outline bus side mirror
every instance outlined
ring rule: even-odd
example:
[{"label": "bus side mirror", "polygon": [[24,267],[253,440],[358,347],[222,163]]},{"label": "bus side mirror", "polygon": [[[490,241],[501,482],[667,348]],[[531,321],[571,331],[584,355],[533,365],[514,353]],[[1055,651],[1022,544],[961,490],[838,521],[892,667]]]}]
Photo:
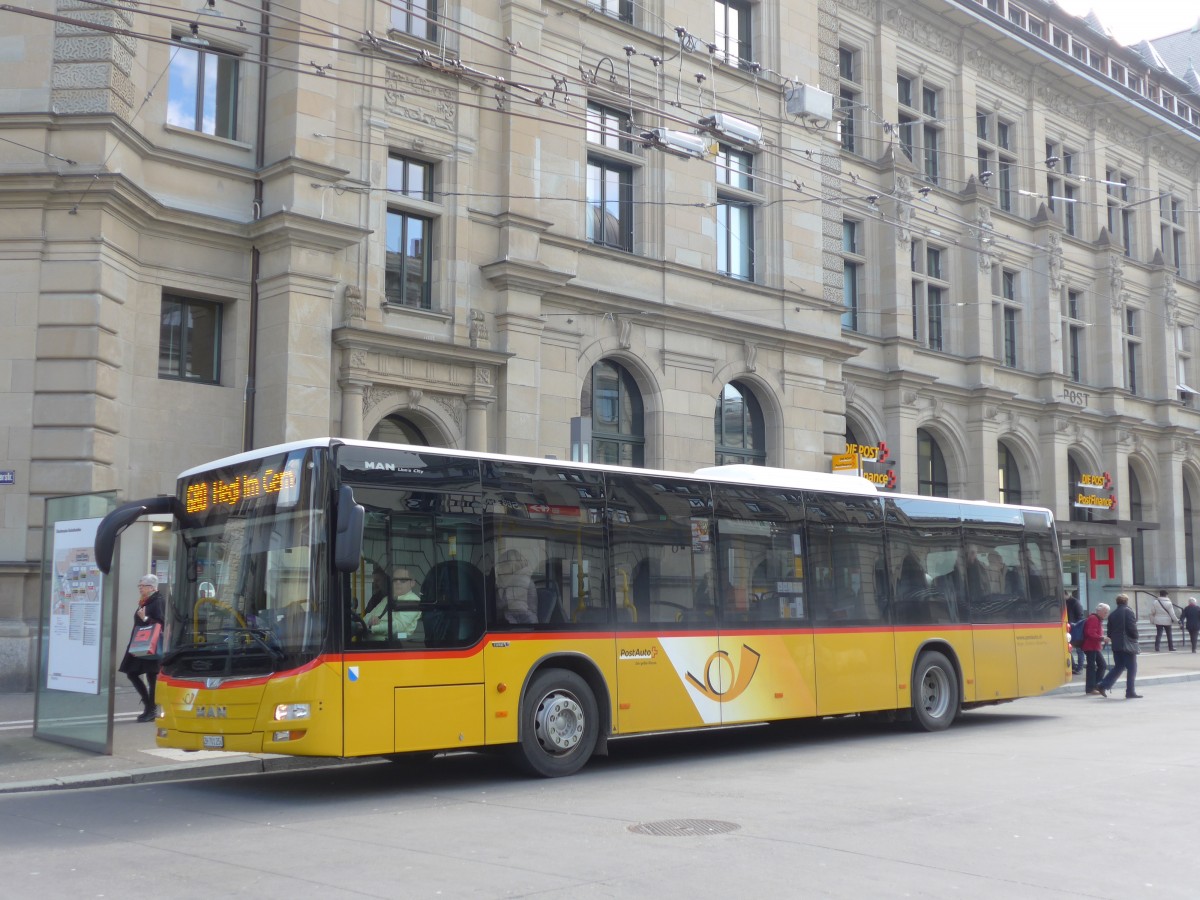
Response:
[{"label": "bus side mirror", "polygon": [[360,566],[365,518],[365,511],[363,506],[355,502],[352,488],[346,484],[339,489],[338,499],[334,551],[334,563],[337,570],[348,573],[356,571]]},{"label": "bus side mirror", "polygon": [[145,515],[170,513],[179,521],[188,522],[190,519],[177,497],[167,495],[126,503],[109,512],[99,524],[94,544],[97,565],[104,574],[110,573],[117,537],[126,527]]}]

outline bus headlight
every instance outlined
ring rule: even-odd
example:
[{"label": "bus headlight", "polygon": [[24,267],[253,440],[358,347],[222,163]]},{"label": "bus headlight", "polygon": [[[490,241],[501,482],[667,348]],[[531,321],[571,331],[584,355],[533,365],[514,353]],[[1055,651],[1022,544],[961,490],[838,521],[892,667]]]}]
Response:
[{"label": "bus headlight", "polygon": [[275,721],[282,721],[304,719],[310,718],[310,703],[294,703],[292,704],[280,704],[276,706],[274,716]]}]

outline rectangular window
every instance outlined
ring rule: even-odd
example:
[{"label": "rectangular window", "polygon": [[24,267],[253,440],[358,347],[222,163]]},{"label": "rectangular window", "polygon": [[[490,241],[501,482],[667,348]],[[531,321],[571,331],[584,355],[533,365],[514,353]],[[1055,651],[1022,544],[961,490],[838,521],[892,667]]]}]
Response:
[{"label": "rectangular window", "polygon": [[751,4],[742,0],[714,0],[715,31],[717,47],[717,57],[730,65],[748,67],[753,60],[753,49],[751,39]]},{"label": "rectangular window", "polygon": [[587,0],[589,6],[608,16],[627,22],[633,22],[633,0]]},{"label": "rectangular window", "polygon": [[613,162],[597,157],[589,156],[587,164],[587,240],[597,244],[631,252],[633,248],[633,205],[632,170],[630,166]]},{"label": "rectangular window", "polygon": [[[941,135],[944,124],[940,121],[941,89],[925,84],[919,77],[902,74],[897,74],[897,95],[901,108],[899,115],[898,137],[903,153],[916,162],[918,152],[921,158],[919,163],[926,181],[937,184],[941,177]],[[919,112],[911,106],[919,94],[921,104]]]},{"label": "rectangular window", "polygon": [[1086,325],[1081,319],[1081,310],[1082,296],[1080,291],[1068,289],[1067,294],[1063,369],[1066,375],[1073,383],[1082,383],[1084,372],[1085,333]]},{"label": "rectangular window", "polygon": [[169,69],[167,124],[231,140],[237,139],[238,94],[239,90],[239,56],[228,52],[196,49],[189,46],[174,47]]},{"label": "rectangular window", "polygon": [[626,114],[611,108],[588,102],[587,109],[587,141],[592,144],[627,153],[632,152],[631,122]]},{"label": "rectangular window", "polygon": [[1182,274],[1185,263],[1186,236],[1182,212],[1184,205],[1180,198],[1170,195],[1165,195],[1160,198],[1160,220],[1161,248],[1165,264],[1173,268],[1177,274]]},{"label": "rectangular window", "polygon": [[1131,177],[1114,168],[1106,168],[1106,179],[1108,227],[1111,236],[1123,244],[1125,257],[1133,258],[1135,251],[1134,243],[1135,229],[1135,209],[1129,203],[1133,181]]},{"label": "rectangular window", "polygon": [[750,204],[719,197],[717,207],[718,273],[743,280],[752,281],[754,276],[754,207]]},{"label": "rectangular window", "polygon": [[429,310],[432,304],[432,241],[433,219],[423,210],[403,207],[405,201],[431,202],[433,195],[433,167],[430,163],[392,154],[388,158],[386,187],[389,205],[386,216],[385,296],[388,303]]},{"label": "rectangular window", "polygon": [[437,40],[438,0],[390,0],[391,14],[391,27],[396,30],[423,40],[432,42]]},{"label": "rectangular window", "polygon": [[1139,323],[1139,310],[1127,307],[1125,311],[1124,322],[1125,382],[1126,389],[1132,394],[1138,395],[1140,386],[1140,351],[1141,347]]},{"label": "rectangular window", "polygon": [[1013,368],[1017,367],[1019,360],[1020,326],[1020,308],[1018,302],[1018,273],[1014,270],[1002,270],[999,277],[1000,287],[1000,302],[993,305],[995,355],[1003,365]]},{"label": "rectangular window", "polygon": [[1018,366],[1018,310],[1013,307],[1005,306],[1003,313],[1003,343],[1004,347],[1003,356],[1004,365],[1014,368]]},{"label": "rectangular window", "polygon": [[754,260],[755,254],[754,235],[755,201],[742,193],[753,189],[753,154],[719,143],[716,164],[718,188],[717,195],[717,270],[720,274],[749,281],[754,279]]},{"label": "rectangular window", "polygon": [[164,293],[161,306],[159,362],[159,377],[215,384],[220,382],[220,354],[222,307],[219,303],[188,298]]},{"label": "rectangular window", "polygon": [[855,331],[860,330],[860,311],[862,299],[862,280],[865,268],[864,250],[861,239],[861,223],[850,220],[843,220],[842,228],[843,280],[843,302],[845,309],[842,316],[842,327]]},{"label": "rectangular window", "polygon": [[945,315],[949,297],[949,287],[943,261],[943,250],[914,240],[910,252],[910,267],[912,271],[911,300],[913,323],[913,339],[932,350],[946,351]]},{"label": "rectangular window", "polygon": [[843,46],[839,50],[839,75],[841,83],[839,89],[839,120],[841,143],[844,150],[854,153],[860,151],[858,138],[861,103],[861,95],[859,67],[859,51]]}]

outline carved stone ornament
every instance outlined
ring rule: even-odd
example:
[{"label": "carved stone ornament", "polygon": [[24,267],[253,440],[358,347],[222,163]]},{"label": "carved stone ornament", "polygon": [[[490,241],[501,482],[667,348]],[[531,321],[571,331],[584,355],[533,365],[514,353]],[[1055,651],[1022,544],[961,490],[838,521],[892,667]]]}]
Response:
[{"label": "carved stone ornament", "polygon": [[349,350],[348,359],[348,367],[352,369],[365,369],[367,365],[367,354],[366,350],[359,348]]},{"label": "carved stone ornament", "polygon": [[490,367],[484,366],[477,366],[475,369],[475,384],[479,386],[490,386],[492,383],[492,371]]},{"label": "carved stone ornament", "polygon": [[387,110],[392,115],[448,133],[454,133],[458,99],[456,87],[446,85],[420,75],[403,71],[397,68],[387,67],[384,100]]},{"label": "carved stone ornament", "polygon": [[984,204],[980,204],[977,210],[977,214],[971,232],[979,244],[978,255],[978,264],[981,272],[990,272],[999,257],[994,235],[995,226],[991,216],[990,207]]},{"label": "carved stone ornament", "polygon": [[1049,233],[1048,262],[1049,279],[1051,290],[1055,292],[1060,291],[1063,284],[1064,253],[1061,236],[1054,230]]},{"label": "carved stone ornament", "polygon": [[469,336],[470,346],[474,348],[487,348],[491,344],[484,311],[472,308],[469,312]]},{"label": "carved stone ornament", "polygon": [[408,394],[407,405],[410,410],[416,410],[420,408],[423,395],[423,391],[419,389],[409,389]]},{"label": "carved stone ornament", "polygon": [[1167,325],[1171,327],[1177,326],[1179,318],[1179,299],[1175,281],[1175,274],[1169,270],[1164,273],[1163,296]]},{"label": "carved stone ornament", "polygon": [[623,316],[616,316],[616,322],[618,333],[618,342],[621,349],[629,350],[631,346],[631,341],[632,321],[629,317]]},{"label": "carved stone ornament", "polygon": [[363,404],[364,414],[368,412],[381,403],[385,401],[389,400],[397,395],[397,390],[391,387],[375,385],[368,385],[363,392]]},{"label": "carved stone ornament", "polygon": [[843,381],[843,392],[845,399],[848,404],[854,401],[856,394],[856,387],[854,383],[849,381]]},{"label": "carved stone ornament", "polygon": [[906,391],[902,393],[901,401],[904,405],[910,407],[914,406],[917,400],[917,393],[914,391]]},{"label": "carved stone ornament", "polygon": [[1111,306],[1114,311],[1118,311],[1122,308],[1124,293],[1124,258],[1119,254],[1114,253],[1109,256],[1109,277]]},{"label": "carved stone ornament", "polygon": [[361,290],[357,285],[347,284],[344,288],[343,294],[344,308],[344,315],[348,321],[357,322],[365,319],[366,311],[365,301]]},{"label": "carved stone ornament", "polygon": [[911,247],[912,233],[911,223],[914,215],[912,182],[909,176],[901,174],[896,177],[895,182],[894,194],[896,201],[896,214],[897,226],[896,231],[898,246],[903,249],[907,250]]},{"label": "carved stone ornament", "polygon": [[758,349],[757,345],[751,342],[744,342],[744,352],[746,363],[746,368],[748,372],[756,372],[756,361]]}]

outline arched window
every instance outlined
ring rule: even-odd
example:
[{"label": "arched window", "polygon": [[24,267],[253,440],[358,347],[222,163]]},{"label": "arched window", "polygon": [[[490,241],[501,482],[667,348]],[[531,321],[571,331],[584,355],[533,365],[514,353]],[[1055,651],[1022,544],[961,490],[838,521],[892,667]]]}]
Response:
[{"label": "arched window", "polygon": [[1075,502],[1075,497],[1081,491],[1082,471],[1074,457],[1068,455],[1068,490],[1070,501],[1070,520],[1089,522],[1093,520],[1092,509],[1085,507],[1076,507]]},{"label": "arched window", "polygon": [[369,435],[367,440],[391,443],[406,444],[420,446],[430,446],[430,442],[418,427],[403,416],[394,414],[384,418],[374,427]]},{"label": "arched window", "polygon": [[948,475],[944,456],[935,438],[925,429],[917,429],[918,451],[918,493],[927,496],[949,497]]},{"label": "arched window", "polygon": [[581,415],[591,420],[593,462],[617,465],[640,467],[644,465],[644,438],[643,407],[641,395],[630,373],[622,366],[612,361],[602,360],[592,367],[585,380],[581,400]]},{"label": "arched window", "polygon": [[1022,502],[1022,494],[1021,477],[1014,455],[1005,443],[999,442],[997,447],[998,453],[998,474],[999,494],[1001,503],[1018,504]]},{"label": "arched window", "polygon": [[742,383],[734,382],[725,385],[716,405],[715,422],[716,465],[739,463],[759,465],[766,465],[764,429],[761,407],[750,389]]},{"label": "arched window", "polygon": [[1195,552],[1195,537],[1191,491],[1185,478],[1183,485],[1183,512],[1184,520],[1186,580],[1188,585],[1196,585]]},{"label": "arched window", "polygon": [[[1129,488],[1129,520],[1136,522],[1145,521],[1145,512],[1140,485],[1133,466],[1127,466],[1127,473]],[[1133,583],[1138,584],[1145,584],[1145,574],[1144,531],[1137,530],[1131,540],[1131,558]]]}]

